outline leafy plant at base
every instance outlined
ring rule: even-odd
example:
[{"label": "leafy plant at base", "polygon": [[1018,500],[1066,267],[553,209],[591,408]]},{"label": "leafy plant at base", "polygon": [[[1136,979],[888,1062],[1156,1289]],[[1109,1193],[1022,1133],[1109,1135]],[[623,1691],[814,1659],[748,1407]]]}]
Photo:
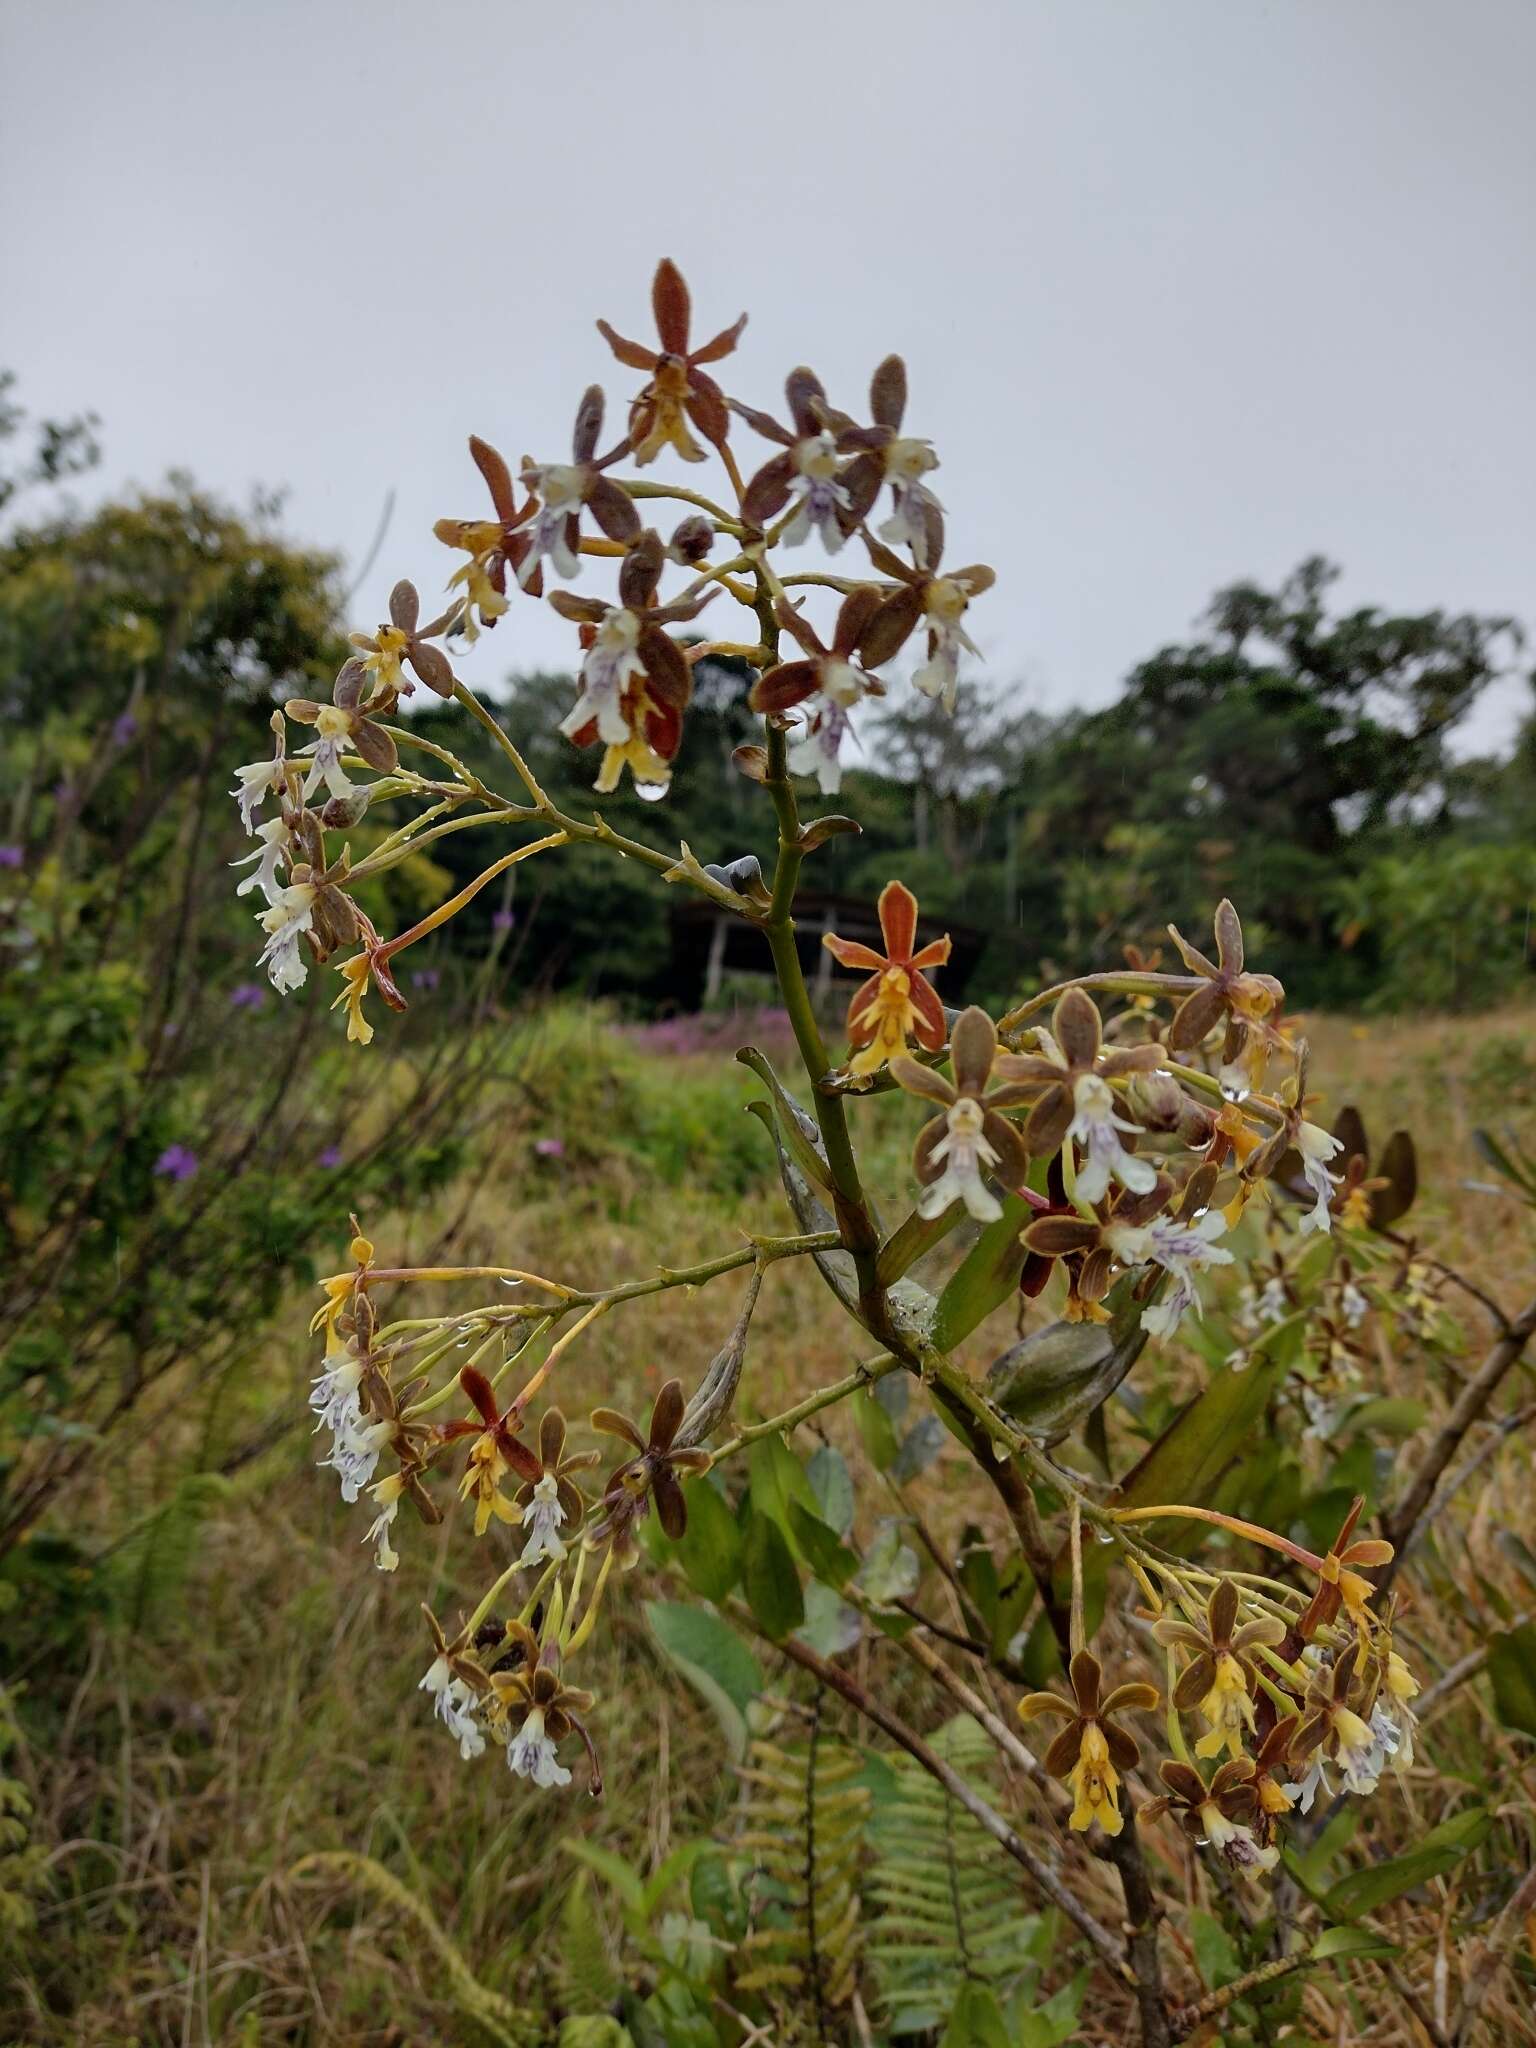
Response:
[{"label": "leafy plant at base", "polygon": [[753,1743],[740,1775],[748,1791],[731,1845],[752,1858],[752,1921],[739,1946],[733,1982],[740,1993],[758,1995],[777,2018],[782,2039],[821,2043],[836,2040],[847,2022],[844,2013],[857,1985],[862,1949],[860,1874],[870,1799],[858,1753],[821,1734],[819,1706],[812,1709],[810,1733],[804,1741],[786,1747],[762,1738]]},{"label": "leafy plant at base", "polygon": [[[1003,2005],[1023,1978],[1034,1979],[1049,1955],[1049,1930],[1040,1919],[1021,1912],[1019,1876],[993,1840],[947,1790],[910,1759],[897,1756],[875,1805],[869,1831],[873,1860],[866,1887],[871,1906],[869,1952],[893,2036],[910,2035],[944,2024],[966,1986],[982,1986]],[[957,1717],[932,1736],[933,1749],[995,1799],[988,1771],[994,1752],[983,1731],[966,1717]]]}]

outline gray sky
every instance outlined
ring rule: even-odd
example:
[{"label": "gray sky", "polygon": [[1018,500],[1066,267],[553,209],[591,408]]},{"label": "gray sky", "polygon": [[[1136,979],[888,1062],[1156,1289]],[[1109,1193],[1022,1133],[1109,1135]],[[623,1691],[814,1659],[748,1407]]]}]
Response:
[{"label": "gray sky", "polygon": [[[752,313],[727,388],[779,411],[784,371],[807,359],[839,402],[862,411],[870,367],[891,348],[909,360],[912,430],[937,441],[953,562],[992,561],[1000,584],[971,614],[990,669],[1047,706],[1104,702],[1134,660],[1182,632],[1222,580],[1277,577],[1312,549],[1344,562],[1346,600],[1536,612],[1536,392],[1529,367],[1536,324],[1536,6],[1529,0],[719,0],[460,1],[0,0],[0,348],[34,410],[93,407],[104,416],[107,488],[182,464],[227,494],[285,484],[291,530],[360,559],[391,487],[396,520],[357,608],[370,624],[399,573],[432,596],[454,561],[429,532],[437,515],[480,516],[482,492],[463,445],[473,429],[515,456],[561,459],[580,388],[601,380],[615,421],[636,378],[609,358],[592,318],[648,336],[647,282],[658,254],[675,256],[694,290],[697,335]],[[472,681],[571,658],[571,628],[525,604],[464,665]],[[1506,736],[1522,698],[1512,686],[1479,720],[1479,739]]]}]

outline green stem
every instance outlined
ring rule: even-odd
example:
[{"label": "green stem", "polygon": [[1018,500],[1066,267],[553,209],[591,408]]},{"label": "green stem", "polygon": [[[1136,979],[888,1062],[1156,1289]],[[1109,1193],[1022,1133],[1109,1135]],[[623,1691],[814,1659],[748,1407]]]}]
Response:
[{"label": "green stem", "polygon": [[753,1442],[772,1435],[785,1433],[816,1412],[831,1406],[899,1369],[900,1361],[888,1354],[881,1354],[840,1380],[820,1389],[783,1413],[746,1427],[715,1451],[713,1461],[717,1464]]}]

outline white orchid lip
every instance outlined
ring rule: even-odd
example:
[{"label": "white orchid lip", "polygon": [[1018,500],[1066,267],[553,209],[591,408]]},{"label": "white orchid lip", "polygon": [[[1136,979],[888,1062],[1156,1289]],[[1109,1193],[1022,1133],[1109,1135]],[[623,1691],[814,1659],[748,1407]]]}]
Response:
[{"label": "white orchid lip", "polygon": [[558,728],[565,737],[572,738],[584,727],[595,722],[598,734],[605,747],[623,747],[632,737],[623,710],[623,695],[630,684],[645,674],[645,664],[637,650],[642,621],[632,609],[620,606],[606,611],[582,666],[580,695]]},{"label": "white orchid lip", "polygon": [[984,1184],[983,1171],[998,1166],[1000,1156],[984,1136],[985,1111],[974,1097],[961,1096],[945,1114],[946,1129],[928,1155],[936,1163],[943,1162],[943,1174],[925,1189],[918,1203],[918,1215],[930,1220],[944,1213],[956,1201],[962,1202],[974,1221],[994,1222],[1003,1214],[1000,1202]]},{"label": "white orchid lip", "polygon": [[558,1498],[558,1483],[553,1474],[546,1473],[535,1484],[532,1498],[522,1512],[521,1523],[530,1533],[519,1562],[526,1568],[545,1561],[559,1562],[566,1556],[566,1546],[558,1532],[567,1518]]},{"label": "white orchid lip", "polygon": [[554,1743],[545,1730],[544,1709],[535,1707],[529,1711],[520,1729],[508,1745],[507,1756],[508,1766],[516,1775],[528,1777],[537,1787],[546,1788],[568,1785],[571,1781],[571,1771],[559,1764]]}]

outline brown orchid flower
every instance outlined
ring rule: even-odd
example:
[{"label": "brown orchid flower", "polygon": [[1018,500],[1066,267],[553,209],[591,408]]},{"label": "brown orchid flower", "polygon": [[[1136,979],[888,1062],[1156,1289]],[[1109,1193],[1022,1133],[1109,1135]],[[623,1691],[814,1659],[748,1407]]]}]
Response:
[{"label": "brown orchid flower", "polygon": [[1165,1210],[1173,1187],[1166,1177],[1154,1174],[1152,1187],[1137,1193],[1120,1192],[1112,1208],[1106,1209],[1099,1220],[1090,1220],[1070,1204],[1036,1216],[1024,1227],[1021,1236],[1027,1255],[1048,1262],[1063,1261],[1069,1276],[1069,1291],[1064,1313],[1068,1321],[1104,1322],[1108,1315],[1100,1306],[1114,1278],[1117,1257],[1109,1232],[1114,1226],[1140,1230]]},{"label": "brown orchid flower", "polygon": [[364,701],[372,679],[363,658],[355,654],[344,663],[334,682],[331,705],[322,705],[302,697],[287,700],[283,708],[288,718],[316,728],[317,738],[303,793],[307,800],[323,780],[333,798],[343,799],[356,793],[341,768],[341,754],[350,750],[378,773],[391,773],[398,764],[398,750],[392,736],[369,715],[374,711],[392,712],[396,698],[392,688],[386,685],[372,701]]},{"label": "brown orchid flower", "polygon": [[778,445],[782,452],[770,458],[748,482],[741,504],[742,519],[759,529],[768,525],[796,495],[799,506],[779,537],[786,546],[800,545],[815,530],[830,553],[837,552],[862,515],[854,516],[852,495],[839,476],[840,453],[853,422],[829,406],[823,386],[811,370],[802,366],[790,372],[784,389],[793,427],[785,428],[770,416],[732,400],[732,408],[759,434]]},{"label": "brown orchid flower", "polygon": [[873,507],[883,485],[892,486],[893,514],[879,529],[882,538],[894,546],[908,546],[919,569],[935,570],[942,555],[944,535],[942,507],[922,479],[939,465],[930,442],[901,435],[907,401],[906,367],[899,354],[886,357],[874,372],[870,389],[871,427],[843,432],[840,446],[858,451],[839,479],[848,502],[845,515],[850,527],[861,524]]},{"label": "brown orchid flower", "polygon": [[466,1366],[459,1372],[460,1387],[479,1413],[480,1421],[462,1419],[438,1426],[437,1437],[444,1443],[472,1437],[468,1461],[460,1490],[461,1498],[475,1500],[475,1535],[482,1536],[493,1516],[506,1524],[519,1520],[518,1512],[500,1491],[501,1480],[510,1469],[522,1480],[538,1480],[544,1471],[537,1456],[516,1435],[518,1420],[515,1408],[501,1414],[492,1385],[477,1368]]},{"label": "brown orchid flower", "polygon": [[1309,1764],[1303,1779],[1291,1788],[1302,1813],[1309,1811],[1317,1790],[1330,1791],[1323,1766],[1328,1761],[1339,1766],[1346,1790],[1364,1795],[1373,1790],[1387,1755],[1369,1721],[1377,1689],[1373,1674],[1362,1683],[1360,1669],[1360,1641],[1353,1640],[1309,1684],[1301,1715],[1291,1737],[1289,1753],[1296,1765]]},{"label": "brown orchid flower", "polygon": [[972,598],[993,586],[996,572],[981,563],[941,574],[938,567],[942,549],[942,524],[936,510],[929,521],[938,540],[927,556],[928,567],[910,568],[878,542],[868,542],[872,565],[897,581],[898,589],[885,596],[866,627],[860,643],[861,658],[869,668],[880,667],[897,654],[920,624],[927,626],[926,661],[913,673],[912,684],[923,694],[940,699],[953,712],[957,696],[960,652],[980,653],[960,624]]},{"label": "brown orchid flower", "polygon": [[683,718],[693,690],[689,658],[661,627],[694,619],[714,596],[662,606],[655,602],[666,549],[655,530],[646,530],[632,546],[620,569],[617,606],[562,590],[551,593],[550,602],[560,615],[582,625],[585,649],[579,698],[559,728],[577,747],[604,744],[603,764],[595,786],[601,794],[615,789],[627,764],[638,787],[664,787],[681,740]]},{"label": "brown orchid flower", "polygon": [[632,403],[628,433],[637,465],[646,466],[669,445],[685,460],[695,463],[706,458],[689,429],[689,421],[716,447],[724,446],[729,430],[729,410],[722,391],[700,366],[721,360],[733,351],[747,320],[746,313],[699,348],[690,350],[691,300],[686,284],[673,261],[664,258],[657,267],[652,284],[652,303],[660,346],[659,350],[623,338],[604,319],[595,323],[619,361],[631,368],[651,372],[651,380]]},{"label": "brown orchid flower", "polygon": [[678,1474],[707,1470],[711,1461],[709,1451],[675,1444],[686,1406],[681,1380],[671,1379],[660,1389],[653,1404],[647,1437],[642,1438],[636,1424],[618,1411],[603,1406],[591,1412],[591,1427],[629,1442],[637,1454],[619,1465],[610,1473],[603,1497],[606,1519],[593,1536],[594,1542],[611,1538],[622,1553],[633,1549],[633,1524],[647,1513],[652,1496],[665,1534],[676,1540],[686,1530],[686,1504]]},{"label": "brown orchid flower", "polygon": [[1037,1029],[1038,1053],[1001,1055],[996,1068],[1000,1077],[1041,1089],[1022,1134],[1033,1156],[1057,1154],[1070,1135],[1083,1145],[1088,1162],[1078,1179],[1078,1192],[1091,1204],[1102,1198],[1112,1176],[1133,1193],[1148,1193],[1157,1176],[1149,1165],[1124,1149],[1120,1134],[1135,1136],[1135,1127],[1116,1114],[1112,1083],[1156,1068],[1162,1056],[1157,1046],[1105,1047],[1099,1009],[1084,990],[1073,987],[1064,992],[1053,1010],[1051,1029]]},{"label": "brown orchid flower", "polygon": [[778,621],[800,645],[806,658],[782,663],[762,674],[752,687],[748,700],[751,710],[774,716],[782,715],[817,693],[846,711],[866,695],[884,696],[885,684],[856,663],[854,658],[862,631],[881,600],[877,588],[863,584],[847,595],[839,608],[830,647],[824,644],[802,612],[782,596],[775,605]]},{"label": "brown orchid flower", "polygon": [[413,686],[404,676],[401,663],[407,662],[420,680],[444,698],[453,694],[455,679],[450,663],[442,650],[430,644],[431,639],[445,632],[455,614],[450,610],[423,627],[419,625],[420,600],[414,585],[404,578],[394,586],[389,599],[390,622],[381,625],[372,636],[356,632],[348,636],[351,645],[363,654],[363,667],[375,677],[378,695],[393,692],[395,697],[412,694]]},{"label": "brown orchid flower", "polygon": [[580,570],[579,547],[581,513],[587,509],[606,539],[627,546],[639,538],[642,522],[633,500],[621,486],[603,473],[628,451],[627,439],[599,459],[595,453],[605,411],[602,388],[592,384],[585,393],[576,413],[570,464],[525,465],[520,479],[538,501],[524,516],[529,543],[515,574],[525,589],[547,555],[559,575],[573,579]]},{"label": "brown orchid flower", "polygon": [[1213,917],[1218,962],[1213,963],[1169,924],[1169,932],[1188,970],[1204,978],[1204,984],[1187,996],[1170,1021],[1167,1036],[1169,1046],[1176,1050],[1187,1050],[1199,1045],[1224,1015],[1246,1020],[1264,1020],[1284,999],[1284,986],[1273,976],[1245,972],[1242,926],[1232,902],[1223,898]]},{"label": "brown orchid flower", "polygon": [[565,1455],[567,1429],[566,1418],[558,1408],[550,1408],[541,1417],[538,1448],[539,1473],[525,1479],[513,1497],[515,1504],[523,1510],[533,1503],[536,1487],[545,1480],[552,1479],[564,1526],[570,1529],[578,1528],[586,1512],[586,1498],[570,1475],[597,1466],[602,1455],[596,1449]]},{"label": "brown orchid flower", "polygon": [[1255,1761],[1245,1755],[1229,1759],[1217,1769],[1208,1787],[1197,1769],[1180,1759],[1166,1759],[1159,1764],[1159,1775],[1167,1791],[1147,1804],[1141,1816],[1147,1821],[1170,1813],[1192,1842],[1213,1847],[1231,1867],[1255,1878],[1272,1869],[1279,1859],[1278,1846],[1266,1843]]},{"label": "brown orchid flower", "polygon": [[[510,469],[498,450],[474,434],[469,439],[469,450],[490,491],[495,518],[488,520],[439,519],[433,527],[435,537],[449,547],[465,551],[470,559],[450,578],[448,587],[463,586],[464,598],[454,626],[471,644],[478,636],[474,613],[490,629],[508,608],[507,575],[509,567],[519,586],[534,598],[543,595],[542,566],[536,557],[532,559],[533,533],[528,523],[539,504],[532,492],[519,507]],[[531,458],[524,457],[524,468],[532,468]]]},{"label": "brown orchid flower", "polygon": [[1380,1538],[1355,1538],[1353,1532],[1364,1507],[1363,1496],[1355,1496],[1332,1546],[1317,1566],[1319,1586],[1294,1628],[1299,1641],[1306,1642],[1334,1621],[1342,1607],[1357,1630],[1364,1631],[1368,1625],[1366,1608],[1376,1589],[1363,1572],[1389,1563],[1395,1553],[1392,1543]]},{"label": "brown orchid flower", "polygon": [[904,1052],[913,1039],[927,1051],[939,1051],[945,1043],[946,1027],[943,1008],[923,970],[943,964],[950,957],[951,941],[947,934],[914,952],[918,914],[917,900],[901,882],[887,882],[876,903],[885,950],[883,954],[864,944],[825,933],[822,944],[842,966],[866,971],[869,977],[851,998],[847,1015],[848,1038],[855,1051],[849,1070],[855,1077],[873,1073],[892,1056]]},{"label": "brown orchid flower", "polygon": [[1341,1139],[1305,1118],[1310,1057],[1309,1046],[1304,1039],[1296,1045],[1296,1068],[1277,1092],[1275,1100],[1281,1113],[1280,1121],[1267,1138],[1248,1154],[1243,1166],[1244,1179],[1253,1184],[1277,1174],[1290,1153],[1295,1152],[1297,1168],[1314,1205],[1299,1220],[1300,1233],[1331,1230],[1331,1205],[1340,1177],[1329,1170],[1329,1163],[1342,1149]]},{"label": "brown orchid flower", "polygon": [[1198,1757],[1219,1756],[1225,1748],[1234,1759],[1242,1754],[1246,1738],[1255,1726],[1254,1694],[1257,1688],[1257,1669],[1251,1652],[1263,1645],[1274,1646],[1285,1640],[1286,1624],[1277,1617],[1259,1617],[1236,1627],[1240,1594],[1231,1580],[1222,1578],[1209,1596],[1204,1629],[1179,1618],[1166,1617],[1154,1623],[1153,1634],[1160,1643],[1185,1649],[1192,1653],[1173,1690],[1173,1704],[1180,1713],[1198,1709],[1209,1727],[1194,1745]]},{"label": "brown orchid flower", "polygon": [[1028,1173],[1029,1155],[1018,1130],[998,1112],[1026,1101],[1033,1090],[1016,1083],[991,1084],[997,1052],[996,1026],[985,1010],[971,1006],[955,1021],[949,1038],[953,1080],[902,1054],[890,1060],[891,1075],[905,1091],[940,1105],[943,1110],[920,1131],[913,1152],[913,1171],[925,1190],[918,1204],[918,1215],[934,1219],[960,1200],[976,1221],[994,1221],[1003,1214],[1001,1204],[985,1184],[984,1174],[990,1170],[1010,1191],[1021,1186]]},{"label": "brown orchid flower", "polygon": [[360,930],[358,909],[341,886],[350,875],[350,855],[346,847],[335,862],[326,866],[321,827],[313,812],[305,810],[289,818],[294,850],[304,856],[291,865],[288,885],[280,893],[279,900],[260,919],[270,938],[262,961],[273,966],[275,978],[280,966],[274,956],[295,953],[301,934],[314,958],[323,965],[339,947],[356,943]]},{"label": "brown orchid flower", "polygon": [[[583,1718],[591,1709],[595,1697],[590,1691],[566,1685],[560,1676],[558,1647],[551,1640],[530,1661],[525,1652],[521,1667],[491,1674],[488,1716],[497,1735],[508,1740],[507,1761],[513,1772],[540,1787],[562,1786],[570,1782],[571,1772],[557,1762],[556,1747],[574,1731],[586,1749],[590,1764],[589,1793],[597,1798],[604,1788],[600,1763]],[[518,1631],[531,1644],[531,1632]]]},{"label": "brown orchid flower", "polygon": [[1118,1725],[1115,1716],[1127,1711],[1152,1711],[1161,1697],[1154,1686],[1140,1682],[1122,1683],[1101,1700],[1101,1665],[1092,1652],[1084,1649],[1073,1654],[1069,1672],[1073,1698],[1070,1702],[1054,1691],[1031,1692],[1019,1704],[1018,1713],[1025,1722],[1043,1715],[1064,1717],[1069,1725],[1050,1744],[1042,1763],[1047,1773],[1070,1784],[1075,1802],[1068,1826],[1085,1831],[1096,1821],[1107,1835],[1119,1835],[1124,1825],[1118,1802],[1121,1775],[1135,1768],[1141,1755],[1136,1740]]}]

